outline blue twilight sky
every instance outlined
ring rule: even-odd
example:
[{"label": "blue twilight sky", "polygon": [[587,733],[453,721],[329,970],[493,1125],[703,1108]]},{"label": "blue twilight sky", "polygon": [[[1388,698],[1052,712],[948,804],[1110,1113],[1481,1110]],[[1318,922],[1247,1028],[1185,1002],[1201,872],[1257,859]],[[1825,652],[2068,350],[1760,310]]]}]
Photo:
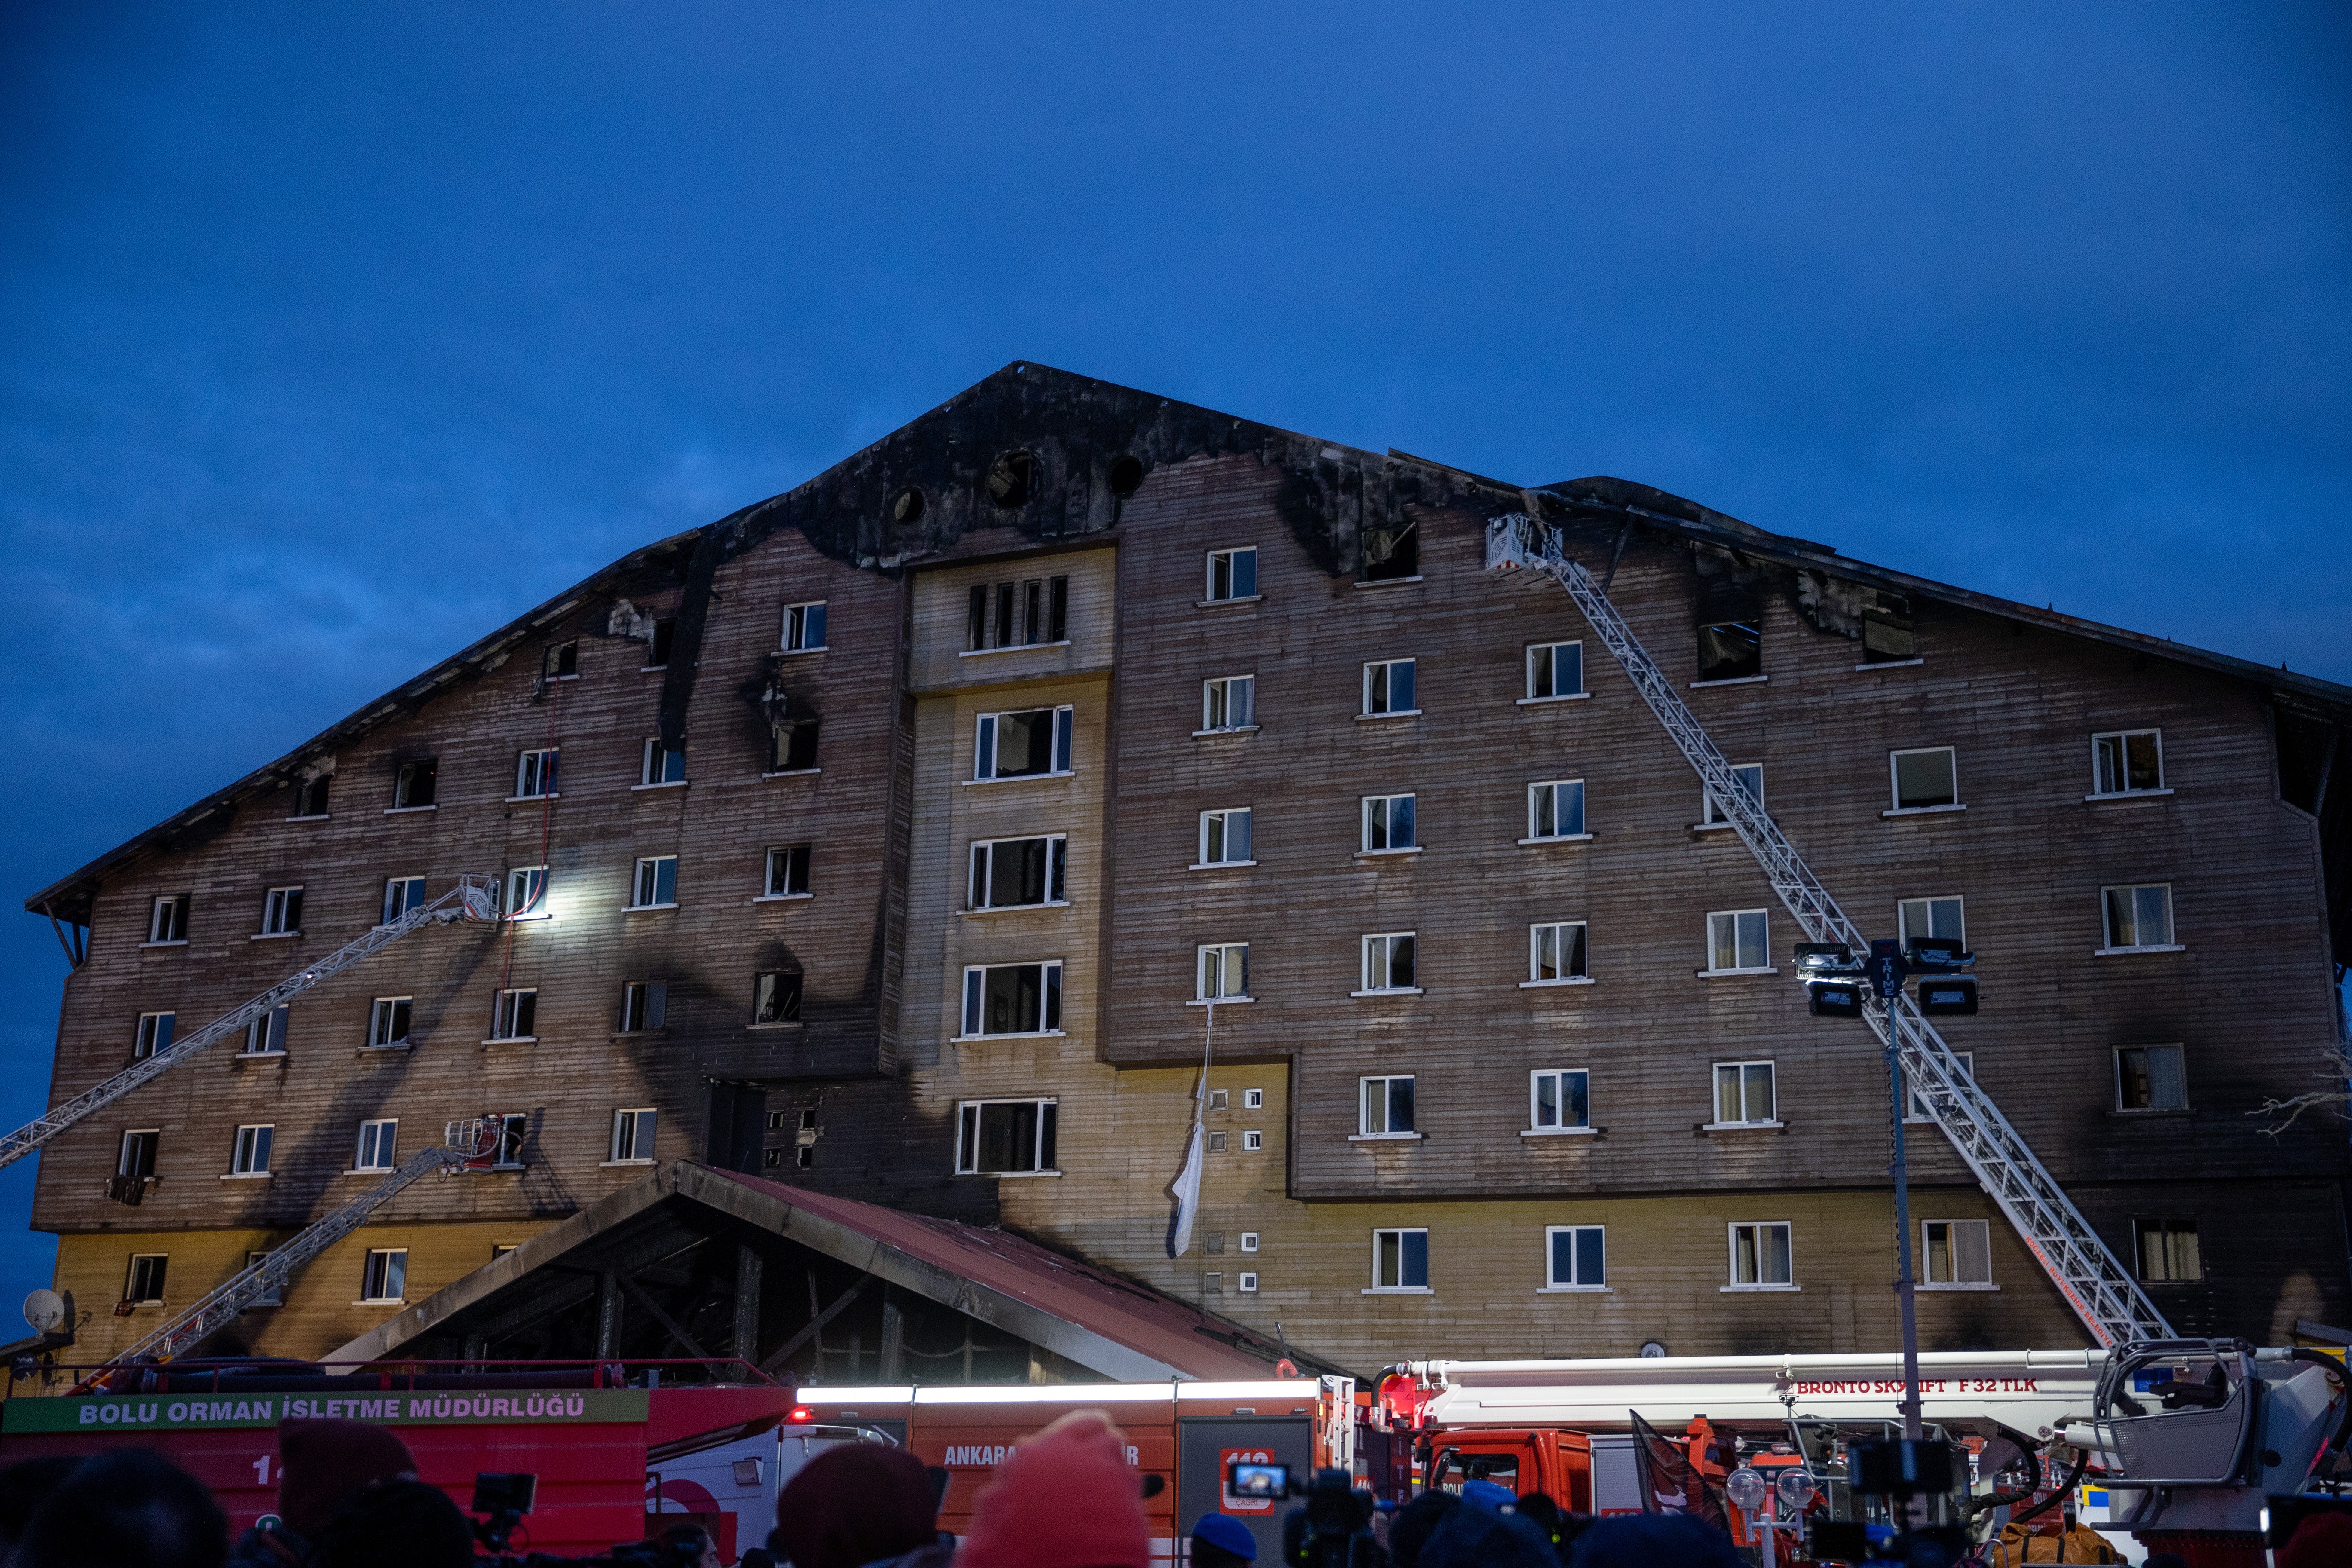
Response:
[{"label": "blue twilight sky", "polygon": [[[629,549],[789,487],[1014,358],[1029,358],[1376,449],[1390,445],[1526,482],[1615,473],[1902,568],[2348,682],[2352,331],[2352,26],[2340,5],[2051,4],[999,6],[669,4],[129,5],[0,7],[0,523],[17,637],[0,669],[0,889],[14,901]],[[42,1102],[63,963],[44,921],[0,921],[0,1121],[18,1123]],[[0,1339],[52,1249],[23,1233],[30,1163],[0,1176]]]}]

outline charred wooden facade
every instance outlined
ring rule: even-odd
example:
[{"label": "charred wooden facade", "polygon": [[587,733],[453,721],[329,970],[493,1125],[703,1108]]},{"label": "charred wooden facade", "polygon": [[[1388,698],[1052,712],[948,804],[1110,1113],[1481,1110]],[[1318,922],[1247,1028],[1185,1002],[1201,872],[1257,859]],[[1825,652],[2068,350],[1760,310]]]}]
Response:
[{"label": "charred wooden facade", "polygon": [[[1359,1370],[1434,1347],[1458,1356],[1846,1349],[1892,1333],[1886,1084],[1861,1027],[1811,1017],[1787,964],[1795,928],[1564,594],[1482,571],[1485,521],[1525,510],[1563,528],[1729,757],[1761,768],[1766,805],[1866,929],[1958,918],[1979,960],[1984,1010],[1947,1033],[2115,1247],[2181,1330],[2271,1338],[2348,1310],[2343,1129],[2315,1116],[2271,1140],[2247,1110],[2322,1084],[2352,931],[2352,805],[2336,763],[2352,690],[1916,580],[1614,479],[1513,488],[1408,457],[1345,448],[1034,366],[1014,365],[796,490],[627,558],[310,742],[27,900],[89,936],[67,986],[52,1095],[62,1100],[121,1068],[153,1013],[194,1028],[381,918],[389,882],[498,871],[536,918],[426,930],[295,1003],[279,1053],[217,1047],[58,1140],[45,1153],[34,1224],[61,1234],[58,1282],[85,1309],[80,1354],[121,1343],[367,1184],[361,1123],[392,1120],[404,1154],[461,1116],[519,1117],[509,1167],[415,1187],[238,1331],[254,1349],[310,1354],[343,1342],[528,1237],[677,1158],[1023,1232]],[[1911,1126],[1916,1209],[1958,1274],[1921,1298],[1931,1345],[2074,1342],[2081,1331],[1930,1124]],[[1190,1255],[1167,1260],[1168,1203],[1204,1045],[1207,990],[1218,990],[1203,1215]],[[1580,1074],[1583,1127],[1543,1125],[1536,1074]],[[1407,984],[1370,984],[1367,938],[1412,937]],[[1772,1099],[1723,1108],[1720,1067],[1770,1064]],[[1248,810],[1248,852],[1208,851],[1204,812]],[[1534,816],[1531,785],[1577,784],[1575,827]],[[271,889],[301,889],[299,934],[267,934]],[[1407,660],[1414,695],[1373,699],[1369,667]],[[270,1127],[267,1173],[238,1171],[238,1128]],[[1531,648],[1582,643],[1581,664],[1531,676]],[[157,900],[186,898],[184,934],[151,942]],[[1369,804],[1406,796],[1414,826],[1368,826]],[[552,751],[556,789],[536,789],[523,758]],[[1409,1124],[1380,1089],[1412,1079]]]}]

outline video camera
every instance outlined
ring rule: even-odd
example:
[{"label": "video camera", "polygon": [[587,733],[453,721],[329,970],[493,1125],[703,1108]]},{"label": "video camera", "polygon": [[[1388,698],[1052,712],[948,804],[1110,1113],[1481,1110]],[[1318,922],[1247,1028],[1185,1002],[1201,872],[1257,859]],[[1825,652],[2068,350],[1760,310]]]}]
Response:
[{"label": "video camera", "polygon": [[1381,1568],[1388,1559],[1369,1528],[1375,1506],[1371,1493],[1356,1489],[1349,1473],[1337,1468],[1318,1470],[1301,1493],[1294,1482],[1285,1488],[1292,1495],[1304,1495],[1304,1506],[1290,1510],[1284,1521],[1283,1563],[1290,1568]]}]

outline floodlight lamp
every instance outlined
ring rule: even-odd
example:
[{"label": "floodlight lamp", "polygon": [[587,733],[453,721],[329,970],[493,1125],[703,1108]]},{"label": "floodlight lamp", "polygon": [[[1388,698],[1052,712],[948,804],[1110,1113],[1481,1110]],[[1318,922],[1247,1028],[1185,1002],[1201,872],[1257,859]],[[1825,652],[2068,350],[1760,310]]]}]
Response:
[{"label": "floodlight lamp", "polygon": [[1726,1493],[1731,1502],[1745,1512],[1754,1512],[1762,1507],[1770,1490],[1770,1487],[1762,1475],[1751,1467],[1744,1465],[1730,1474],[1726,1482]]},{"label": "floodlight lamp", "polygon": [[1813,1476],[1803,1465],[1798,1465],[1783,1470],[1778,1478],[1775,1489],[1781,1505],[1791,1514],[1801,1513],[1818,1491],[1818,1485]]}]

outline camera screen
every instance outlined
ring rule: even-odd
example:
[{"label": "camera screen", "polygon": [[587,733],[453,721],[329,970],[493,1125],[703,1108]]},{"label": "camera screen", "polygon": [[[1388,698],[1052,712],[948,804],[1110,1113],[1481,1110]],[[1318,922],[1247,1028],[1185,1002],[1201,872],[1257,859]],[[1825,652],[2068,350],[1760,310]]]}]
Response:
[{"label": "camera screen", "polygon": [[1289,1467],[1278,1464],[1238,1462],[1230,1467],[1229,1489],[1232,1493],[1244,1497],[1278,1498],[1288,1492]]}]

